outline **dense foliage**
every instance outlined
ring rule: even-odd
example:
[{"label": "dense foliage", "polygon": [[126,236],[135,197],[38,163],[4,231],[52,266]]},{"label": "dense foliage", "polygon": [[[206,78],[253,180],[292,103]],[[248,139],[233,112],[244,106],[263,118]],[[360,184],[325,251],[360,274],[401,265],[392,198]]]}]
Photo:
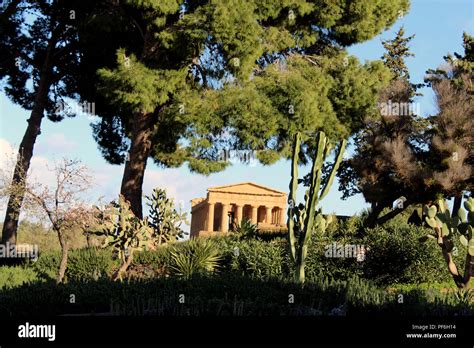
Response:
[{"label": "dense foliage", "polygon": [[[48,309],[48,313],[76,313],[109,312],[128,315],[320,315],[369,315],[376,312],[385,315],[441,315],[457,313],[461,315],[472,314],[472,302],[451,284],[436,245],[424,245],[417,240],[430,231],[426,228],[407,224],[406,217],[400,216],[383,226],[370,230],[364,230],[362,218],[358,217],[336,222],[323,233],[316,233],[309,244],[306,265],[306,282],[303,287],[294,282],[294,273],[286,238],[276,235],[271,238],[258,236],[243,238],[238,234],[222,237],[206,238],[163,245],[154,250],[138,250],[122,282],[111,281],[112,276],[120,266],[111,249],[89,248],[74,250],[70,252],[65,284],[55,285],[54,280],[60,260],[60,251],[42,253],[37,261],[13,267],[0,267],[0,282],[1,286],[0,313],[8,315],[16,307],[15,315],[32,314],[31,298],[35,298],[35,311]],[[362,245],[366,247],[365,258],[347,257],[327,257],[328,246],[339,245]],[[68,297],[71,292],[81,301],[73,304],[58,299]],[[185,303],[179,303],[178,294],[185,295]],[[294,295],[294,303],[289,302],[289,294]],[[403,306],[399,302],[399,295],[403,295]]]},{"label": "dense foliage", "polygon": [[[382,286],[391,286],[395,284],[442,283],[449,281],[449,275],[445,270],[442,256],[434,243],[420,243],[419,239],[430,232],[429,228],[416,226],[406,223],[406,217],[400,216],[382,226],[364,231],[361,218],[355,217],[345,221],[336,221],[324,234],[316,233],[310,241],[306,264],[306,276],[309,282],[324,278],[346,280],[356,276],[370,280]],[[219,274],[231,273],[260,280],[278,279],[287,280],[293,279],[293,267],[289,257],[286,236],[262,232],[251,238],[243,238],[239,234],[196,241],[179,242],[161,246],[153,250],[144,250],[136,252],[126,277],[139,278],[150,278],[175,275],[182,276],[184,272],[177,269],[177,256],[187,267],[186,277],[209,272]],[[118,260],[114,261],[112,250],[97,248],[84,248],[71,251],[66,277],[70,280],[92,279],[98,276],[110,275],[118,266]],[[41,253],[38,261],[29,263],[29,267],[37,272],[39,278],[53,279],[59,265],[60,255],[59,251]],[[352,257],[327,257],[326,250],[335,244],[339,246],[352,245],[366,246],[367,251],[363,260]],[[206,261],[200,262],[195,254],[203,253],[203,259],[212,258],[212,267],[206,266]],[[455,260],[462,266],[464,262],[462,253],[455,255]],[[455,242],[459,249],[463,248],[460,243]]]},{"label": "dense foliage", "polygon": [[[107,312],[117,315],[156,315],[160,316],[173,315],[195,316],[202,315],[224,316],[289,315],[344,316],[366,318],[380,313],[391,318],[409,315],[472,315],[472,304],[466,303],[457,293],[411,289],[401,289],[398,293],[390,292],[378,288],[369,282],[353,279],[346,281],[329,281],[323,278],[302,287],[295,283],[272,281],[265,281],[230,274],[217,277],[195,277],[190,280],[182,280],[178,278],[145,280],[124,282],[115,282],[105,279],[83,283],[73,282],[57,285],[50,282],[29,284],[16,289],[4,290],[0,299],[0,316],[23,316],[46,312],[50,314],[97,313]],[[70,293],[75,295],[76,303],[69,303]],[[404,300],[403,304],[398,302],[399,295],[403,295]],[[33,304],[31,298],[35,299]]]}]

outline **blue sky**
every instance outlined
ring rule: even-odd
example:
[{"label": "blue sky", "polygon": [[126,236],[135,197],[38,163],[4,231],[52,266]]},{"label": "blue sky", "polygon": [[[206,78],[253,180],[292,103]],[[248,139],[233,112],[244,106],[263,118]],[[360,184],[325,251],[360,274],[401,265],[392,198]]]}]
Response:
[{"label": "blue sky", "polygon": [[[393,38],[396,32],[403,24],[406,35],[416,35],[411,44],[411,51],[416,55],[406,61],[414,84],[422,82],[425,71],[430,68],[434,68],[443,63],[442,57],[448,53],[462,52],[462,33],[465,31],[472,35],[474,27],[474,0],[412,0],[411,10],[390,29],[368,42],[349,48],[349,52],[358,57],[361,61],[379,59],[383,53],[382,40]],[[45,119],[35,150],[32,171],[39,179],[47,182],[51,179],[47,167],[52,167],[55,161],[64,157],[81,159],[88,166],[94,174],[96,186],[91,195],[92,199],[103,195],[107,199],[115,198],[120,188],[123,166],[113,166],[106,163],[93,140],[90,125],[91,120],[84,116],[66,119],[59,123],[53,123]],[[205,196],[207,187],[250,181],[287,192],[290,171],[289,162],[282,160],[271,166],[234,164],[224,171],[207,177],[190,173],[186,166],[178,169],[160,169],[150,161],[145,178],[144,193],[148,195],[153,187],[166,188],[169,194],[189,212],[191,199]],[[29,112],[13,104],[0,91],[0,166],[5,167],[6,154],[17,148],[24,133]],[[323,212],[334,212],[345,215],[353,214],[367,207],[362,196],[356,196],[344,201],[340,199],[340,194],[337,190],[338,183],[334,183],[332,190],[323,203]],[[418,99],[422,116],[435,112],[433,96],[430,90],[425,88],[421,92],[425,95]],[[4,204],[0,208],[0,216],[3,221]],[[300,168],[301,173],[305,173],[305,168]]]}]

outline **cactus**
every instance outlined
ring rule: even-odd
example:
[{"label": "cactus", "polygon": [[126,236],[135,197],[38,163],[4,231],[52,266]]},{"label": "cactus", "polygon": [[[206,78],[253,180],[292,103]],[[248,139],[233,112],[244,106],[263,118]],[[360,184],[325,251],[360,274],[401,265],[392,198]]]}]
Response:
[{"label": "cactus", "polygon": [[157,246],[175,241],[184,237],[187,233],[181,229],[181,223],[187,223],[186,218],[186,214],[176,209],[173,199],[167,197],[165,190],[156,188],[153,191],[151,196],[145,196],[147,200],[147,205],[149,208],[149,225],[154,229],[153,238]]},{"label": "cactus", "polygon": [[299,181],[298,176],[298,164],[301,142],[301,133],[295,134],[291,168],[290,193],[288,199],[288,234],[291,259],[296,267],[296,272],[295,277],[298,282],[304,283],[305,277],[305,261],[312,232],[317,229],[324,231],[328,225],[332,222],[332,216],[324,217],[321,211],[321,209],[317,210],[318,205],[323,198],[327,195],[334,179],[337,170],[341,162],[345,148],[347,144],[346,140],[342,141],[336,154],[336,159],[331,169],[329,176],[322,182],[322,168],[325,160],[332,149],[327,138],[323,132],[318,132],[316,140],[317,142],[316,155],[314,159],[309,179],[309,188],[306,192],[305,197],[305,204],[296,205],[296,198]]},{"label": "cactus", "polygon": [[[429,207],[425,206],[426,223],[433,229],[435,233],[424,236],[419,240],[424,241],[430,238],[436,240],[442,251],[450,272],[456,284],[459,288],[468,288],[474,269],[474,198],[470,197],[464,203],[465,210],[461,208],[458,212],[457,216],[451,217],[447,204],[443,199],[438,200],[437,205],[433,205]],[[454,245],[453,239],[458,236],[461,244],[467,248],[464,276],[460,274],[452,256]]]},{"label": "cactus", "polygon": [[148,225],[148,221],[137,218],[130,209],[130,204],[121,196],[119,196],[119,202],[111,204],[103,210],[98,209],[97,220],[97,225],[92,229],[88,233],[106,237],[104,243],[104,247],[109,246],[113,248],[118,255],[121,262],[121,266],[113,276],[114,279],[121,279],[122,274],[125,272],[132,261],[134,251],[140,250],[152,242],[153,229]]}]

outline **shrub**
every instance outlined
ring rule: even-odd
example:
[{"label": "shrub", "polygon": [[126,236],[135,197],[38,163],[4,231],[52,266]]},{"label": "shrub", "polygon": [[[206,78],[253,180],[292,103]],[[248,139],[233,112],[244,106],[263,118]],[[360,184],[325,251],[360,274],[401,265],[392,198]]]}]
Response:
[{"label": "shrub", "polygon": [[84,281],[96,280],[102,277],[107,277],[111,275],[116,265],[117,267],[117,262],[114,262],[112,252],[110,249],[89,248],[80,249],[71,251],[69,257],[68,266],[66,274],[69,280]]},{"label": "shrub", "polygon": [[179,276],[188,279],[195,275],[200,274],[212,273],[218,268],[221,257],[219,252],[212,240],[199,238],[182,243],[178,243],[170,248],[171,260],[169,269],[171,274]]},{"label": "shrub", "polygon": [[409,283],[436,282],[444,282],[449,278],[444,270],[445,266],[444,261],[435,244],[421,244],[418,239],[429,232],[426,228],[416,226],[399,221],[394,220],[387,224],[368,230],[364,242],[369,248],[364,265],[364,276],[375,281],[380,284]]},{"label": "shrub", "polygon": [[37,274],[34,269],[26,267],[21,266],[7,267],[9,266],[0,267],[0,290],[9,289],[20,286],[26,283],[31,283],[39,281]]},{"label": "shrub", "polygon": [[[59,267],[61,258],[61,254],[60,251],[52,251],[50,252],[45,252],[40,254],[37,261],[32,264],[32,268],[37,272],[38,276],[44,279],[50,280],[51,279],[56,279],[58,272]],[[69,255],[73,252],[71,251]]]},{"label": "shrub", "polygon": [[333,237],[329,237],[318,235],[313,236],[308,249],[308,255],[306,261],[306,275],[309,280],[314,280],[326,277],[337,280],[347,280],[356,276],[361,276],[363,273],[363,262],[359,262],[356,258],[352,257],[339,258],[337,257],[326,257],[325,252],[326,250],[326,246],[332,247],[332,243],[336,243],[337,245],[356,244],[361,244],[361,240],[351,237],[344,236],[342,233],[338,233],[339,237],[336,233]]},{"label": "shrub", "polygon": [[344,236],[355,236],[360,235],[363,230],[363,217],[355,215],[347,219],[337,219],[326,227],[325,235],[334,237],[338,238]]},{"label": "shrub", "polygon": [[[229,272],[236,272],[241,275],[249,276],[260,279],[282,278],[289,279],[293,279],[293,267],[290,261],[287,240],[281,238],[268,241],[257,239],[241,240],[237,240],[230,238],[215,238],[213,241],[217,244],[223,255],[223,270]],[[308,253],[306,261],[306,278],[310,281],[315,281],[325,278],[345,280],[358,275],[362,275],[362,263],[358,262],[355,258],[329,258],[325,257],[325,246],[334,242],[341,243],[350,243],[357,242],[347,237],[330,237],[314,234],[308,247]]]},{"label": "shrub", "polygon": [[132,266],[147,266],[157,271],[167,271],[167,266],[170,265],[171,259],[171,255],[170,251],[171,245],[165,245],[158,247],[154,250],[143,250],[136,253],[132,262]]},{"label": "shrub", "polygon": [[[180,315],[190,316],[207,315],[217,316],[236,315],[252,316],[309,315],[345,315],[358,318],[365,316],[392,318],[410,315],[473,315],[473,303],[466,303],[466,295],[446,294],[435,292],[431,295],[423,291],[416,290],[403,293],[404,305],[398,303],[396,294],[390,294],[369,282],[355,278],[344,281],[319,280],[315,282],[307,282],[304,287],[292,282],[270,280],[266,281],[239,276],[235,274],[219,274],[219,276],[196,276],[188,280],[177,278],[142,280],[131,280],[127,282],[116,282],[106,279],[84,283],[71,282],[57,285],[52,282],[25,284],[18,288],[0,291],[0,316],[29,316],[39,313],[59,314],[112,312],[123,315],[140,315],[144,314],[161,316]],[[63,300],[72,293],[82,300],[73,304]],[[179,294],[186,294],[185,304],[177,301]],[[296,300],[293,304],[288,303],[288,294],[293,294]]]},{"label": "shrub", "polygon": [[286,256],[286,241],[278,240],[274,240],[268,242],[256,239],[242,240],[238,240],[227,238],[217,238],[213,241],[217,244],[223,255],[223,269],[229,272],[235,272],[241,275],[249,276],[254,278],[261,279],[280,278],[288,275],[288,263],[289,259]]},{"label": "shrub", "polygon": [[[97,248],[83,248],[83,249],[70,250],[68,258],[68,266],[66,272],[66,278],[70,281],[86,281],[100,278],[111,274],[116,266],[117,268],[117,262],[113,260],[112,253],[110,250]],[[32,263],[32,267],[41,278],[48,279],[56,279],[59,267],[61,256],[59,251],[40,254],[36,262]]]}]

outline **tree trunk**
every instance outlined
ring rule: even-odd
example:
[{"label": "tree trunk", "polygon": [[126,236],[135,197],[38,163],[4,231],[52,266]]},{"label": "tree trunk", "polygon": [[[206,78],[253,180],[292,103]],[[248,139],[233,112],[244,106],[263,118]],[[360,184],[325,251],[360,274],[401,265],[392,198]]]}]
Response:
[{"label": "tree trunk", "polygon": [[117,271],[115,273],[112,278],[113,280],[117,280],[122,279],[122,274],[124,274],[127,270],[131,263],[133,258],[133,250],[130,250],[130,253],[127,257],[126,255],[121,265]]},{"label": "tree trunk", "polygon": [[151,138],[153,127],[153,114],[138,113],[134,116],[130,151],[125,165],[121,188],[121,194],[130,204],[131,209],[138,218],[143,218],[142,207],[142,188],[144,176],[148,158],[151,150]]},{"label": "tree trunk", "polygon": [[62,254],[61,252],[61,258],[57,281],[58,284],[63,282],[64,280],[65,273],[67,268],[68,255],[69,247],[66,239],[61,232],[58,232],[58,237],[60,242]]},{"label": "tree trunk", "polygon": [[388,213],[377,219],[376,220],[374,224],[374,227],[378,225],[381,225],[388,221],[392,219],[404,211],[409,207],[410,203],[406,202],[405,202],[403,206],[403,208],[398,208],[398,207],[394,209]]},{"label": "tree trunk", "polygon": [[438,235],[438,245],[441,247],[442,251],[443,258],[444,258],[449,271],[453,279],[453,280],[458,288],[463,288],[464,286],[464,281],[463,277],[459,274],[456,264],[454,262],[451,252],[448,252],[446,246],[444,245],[444,241],[442,236],[441,235],[439,230],[437,231]]},{"label": "tree trunk", "polygon": [[458,216],[456,215],[461,207],[462,201],[462,194],[459,195],[454,197],[453,207],[452,212],[452,217]]},{"label": "tree trunk", "polygon": [[454,262],[451,253],[450,253],[443,251],[443,256],[445,260],[448,267],[448,269],[453,279],[453,280],[458,288],[463,288],[464,286],[464,281],[463,277],[459,274],[455,263]]},{"label": "tree trunk", "polygon": [[464,288],[469,289],[470,287],[470,282],[471,278],[474,274],[474,258],[468,253],[467,252],[465,264],[464,279]]},{"label": "tree trunk", "polygon": [[381,203],[377,204],[372,204],[371,209],[364,223],[365,227],[371,228],[375,227],[378,217],[385,207],[385,205]]},{"label": "tree trunk", "polygon": [[37,137],[41,132],[41,123],[44,116],[44,112],[45,106],[48,96],[49,89],[51,84],[50,79],[50,66],[45,64],[44,70],[41,75],[32,111],[28,121],[28,125],[20,145],[17,160],[14,171],[12,182],[13,191],[10,195],[7,208],[2,233],[2,243],[16,244],[16,240],[19,216],[24,197],[25,186],[26,182],[26,176],[30,165],[34,147]]}]

